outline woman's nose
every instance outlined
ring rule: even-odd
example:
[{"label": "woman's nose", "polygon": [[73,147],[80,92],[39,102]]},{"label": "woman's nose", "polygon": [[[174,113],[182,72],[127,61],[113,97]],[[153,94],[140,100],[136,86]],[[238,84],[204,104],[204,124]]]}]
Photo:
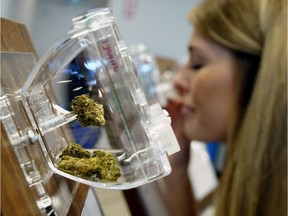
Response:
[{"label": "woman's nose", "polygon": [[187,86],[180,82],[174,82],[174,87],[177,92],[179,95],[180,96],[184,96],[188,89],[188,88],[185,87]]},{"label": "woman's nose", "polygon": [[189,68],[187,64],[185,64],[177,73],[173,81],[173,84],[175,89],[179,95],[180,96],[181,96],[185,95],[188,90],[189,86]]}]

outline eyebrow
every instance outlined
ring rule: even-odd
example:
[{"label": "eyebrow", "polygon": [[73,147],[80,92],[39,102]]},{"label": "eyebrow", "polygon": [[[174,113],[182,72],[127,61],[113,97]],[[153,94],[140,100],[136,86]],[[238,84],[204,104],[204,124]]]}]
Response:
[{"label": "eyebrow", "polygon": [[192,51],[195,50],[195,48],[193,46],[189,45],[188,48],[188,52],[190,53],[194,52]]},{"label": "eyebrow", "polygon": [[203,51],[197,47],[193,46],[194,45],[189,45],[188,47],[188,51],[190,55],[194,54],[195,53],[200,53],[198,54],[202,55]]}]

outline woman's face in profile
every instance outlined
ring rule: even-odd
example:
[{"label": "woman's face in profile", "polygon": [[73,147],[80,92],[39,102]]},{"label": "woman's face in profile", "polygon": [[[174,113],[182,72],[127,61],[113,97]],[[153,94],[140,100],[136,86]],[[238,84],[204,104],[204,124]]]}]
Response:
[{"label": "woman's face in profile", "polygon": [[236,79],[237,67],[236,61],[231,51],[218,44],[195,31],[192,36],[189,42],[189,69],[186,65],[186,73],[190,73],[187,80],[187,89],[184,98],[184,105],[182,110],[185,114],[184,131],[187,137],[188,137],[192,140],[211,141],[225,141],[229,123],[231,121],[232,113],[235,108],[236,96]]}]

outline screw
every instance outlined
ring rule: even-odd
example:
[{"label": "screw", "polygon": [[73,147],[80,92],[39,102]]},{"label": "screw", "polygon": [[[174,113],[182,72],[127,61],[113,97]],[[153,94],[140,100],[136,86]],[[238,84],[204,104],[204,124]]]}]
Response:
[{"label": "screw", "polygon": [[38,138],[34,133],[32,130],[28,130],[28,137],[31,144],[35,144],[38,140]]}]

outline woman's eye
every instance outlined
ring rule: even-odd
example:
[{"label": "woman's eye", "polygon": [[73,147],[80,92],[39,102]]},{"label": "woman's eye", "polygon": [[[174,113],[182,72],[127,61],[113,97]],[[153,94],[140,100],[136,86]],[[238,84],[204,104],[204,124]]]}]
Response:
[{"label": "woman's eye", "polygon": [[200,69],[203,65],[204,64],[191,64],[191,69],[196,70]]}]

